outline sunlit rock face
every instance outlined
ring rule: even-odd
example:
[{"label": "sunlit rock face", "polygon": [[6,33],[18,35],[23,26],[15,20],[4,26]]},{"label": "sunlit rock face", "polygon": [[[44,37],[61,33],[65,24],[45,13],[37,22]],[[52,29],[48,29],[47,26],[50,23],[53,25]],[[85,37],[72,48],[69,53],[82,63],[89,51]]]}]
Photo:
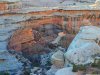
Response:
[{"label": "sunlit rock face", "polygon": [[35,30],[33,30],[30,28],[26,28],[24,29],[20,29],[15,32],[12,36],[9,41],[8,48],[10,50],[16,50],[17,52],[21,52],[22,50],[22,52],[27,54],[28,55],[34,54],[38,54],[43,52],[43,46],[42,48],[43,44],[40,44],[42,43],[40,42],[45,43],[45,40],[42,39],[42,42],[40,38],[42,37],[41,36],[39,32]]},{"label": "sunlit rock face", "polygon": [[100,37],[100,33],[99,35],[100,29],[100,28],[95,26],[84,26],[82,27],[81,27],[79,32],[76,36],[75,38],[70,45],[67,52],[65,53],[66,61],[68,60],[73,63],[78,64],[86,64],[92,62],[93,62],[94,58],[99,55],[100,55],[100,47],[98,43],[99,43]]},{"label": "sunlit rock face", "polygon": [[[9,40],[9,45],[8,45],[9,49],[12,49],[12,50],[17,50],[17,51],[20,51],[21,50],[22,45],[24,45],[25,44],[25,42],[29,42],[29,44],[31,44],[34,43],[34,35],[32,34],[32,29],[26,28],[26,29],[20,29],[16,31],[12,36],[11,39]],[[30,40],[31,40],[31,41]],[[29,41],[30,41],[30,42]],[[33,42],[32,42],[33,41]],[[28,44],[27,45],[28,45]]]}]

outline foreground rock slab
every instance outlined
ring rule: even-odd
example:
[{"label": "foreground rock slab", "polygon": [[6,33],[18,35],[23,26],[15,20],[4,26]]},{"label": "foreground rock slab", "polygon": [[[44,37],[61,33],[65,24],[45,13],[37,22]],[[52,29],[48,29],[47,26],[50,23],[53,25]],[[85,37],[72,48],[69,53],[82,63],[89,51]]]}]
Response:
[{"label": "foreground rock slab", "polygon": [[71,63],[80,64],[85,64],[93,62],[95,57],[99,55],[100,55],[100,45],[99,47],[100,33],[99,35],[100,31],[100,28],[95,26],[84,26],[82,27],[81,27],[79,32],[74,39],[70,45],[66,53],[65,52],[66,61],[68,59]]}]

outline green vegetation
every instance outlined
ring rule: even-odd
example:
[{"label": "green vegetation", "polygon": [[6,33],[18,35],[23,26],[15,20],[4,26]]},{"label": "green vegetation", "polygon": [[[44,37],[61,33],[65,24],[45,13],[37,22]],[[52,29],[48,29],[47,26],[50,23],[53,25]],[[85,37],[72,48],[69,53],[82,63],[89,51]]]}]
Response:
[{"label": "green vegetation", "polygon": [[97,73],[99,72],[96,71],[92,72],[92,74],[99,74]]},{"label": "green vegetation", "polygon": [[24,75],[30,75],[30,72],[26,70],[24,71]]},{"label": "green vegetation", "polygon": [[97,67],[97,64],[93,63],[90,65],[93,67]]},{"label": "green vegetation", "polygon": [[38,62],[34,62],[33,61],[32,66],[39,67],[40,65],[40,63]]},{"label": "green vegetation", "polygon": [[76,72],[79,70],[80,71],[85,71],[86,70],[86,66],[82,65],[77,65],[73,64],[73,70],[71,71]]},{"label": "green vegetation", "polygon": [[51,61],[47,61],[47,64],[45,65],[50,66],[52,65]]},{"label": "green vegetation", "polygon": [[99,68],[100,70],[100,61],[99,59],[97,63],[95,59],[94,63],[91,64],[91,66],[95,68]]},{"label": "green vegetation", "polygon": [[79,65],[78,67],[80,71],[85,71],[86,70],[86,66],[82,65]]},{"label": "green vegetation", "polygon": [[0,72],[0,75],[11,75],[7,72]]},{"label": "green vegetation", "polygon": [[71,71],[76,72],[78,71],[78,66],[74,64],[73,65],[73,70]]}]

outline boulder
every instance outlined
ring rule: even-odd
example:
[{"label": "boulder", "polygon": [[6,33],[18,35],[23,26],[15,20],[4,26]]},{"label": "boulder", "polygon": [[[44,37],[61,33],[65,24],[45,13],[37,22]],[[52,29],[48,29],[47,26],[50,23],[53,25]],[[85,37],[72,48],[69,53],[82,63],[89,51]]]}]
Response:
[{"label": "boulder", "polygon": [[64,53],[62,51],[58,50],[58,51],[54,53],[51,57],[51,62],[52,64],[51,68],[47,71],[47,75],[55,75],[56,72],[60,69],[64,67]]},{"label": "boulder", "polygon": [[63,52],[59,50],[60,51],[58,51],[52,55],[51,60],[52,64],[57,68],[60,69],[58,68],[63,68],[64,66],[64,62],[65,64],[64,59],[64,53]]},{"label": "boulder", "polygon": [[99,55],[100,55],[100,45],[99,47],[100,33],[99,35],[100,31],[100,28],[95,26],[85,26],[81,27],[79,32],[74,39],[70,45],[66,53],[65,54],[66,61],[70,61],[71,63],[78,64],[87,64],[93,62],[94,62],[94,58]]}]

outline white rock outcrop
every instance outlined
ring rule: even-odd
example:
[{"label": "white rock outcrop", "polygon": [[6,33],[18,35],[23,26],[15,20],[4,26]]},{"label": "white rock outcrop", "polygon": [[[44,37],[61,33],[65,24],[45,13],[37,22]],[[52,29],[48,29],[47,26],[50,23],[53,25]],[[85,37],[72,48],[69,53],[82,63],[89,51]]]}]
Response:
[{"label": "white rock outcrop", "polygon": [[79,32],[74,39],[70,45],[66,53],[65,54],[66,62],[68,60],[73,63],[78,64],[86,64],[92,62],[93,62],[95,56],[96,56],[100,55],[100,45],[99,47],[100,33],[99,35],[100,31],[100,28],[95,26],[85,26],[81,27]]},{"label": "white rock outcrop", "polygon": [[51,60],[52,64],[57,68],[60,69],[58,68],[63,68],[64,66],[64,53],[63,52],[59,50],[60,51],[58,51],[52,55]]},{"label": "white rock outcrop", "polygon": [[73,72],[72,71],[72,67],[68,67],[61,69],[56,72],[55,75],[77,75]]}]

